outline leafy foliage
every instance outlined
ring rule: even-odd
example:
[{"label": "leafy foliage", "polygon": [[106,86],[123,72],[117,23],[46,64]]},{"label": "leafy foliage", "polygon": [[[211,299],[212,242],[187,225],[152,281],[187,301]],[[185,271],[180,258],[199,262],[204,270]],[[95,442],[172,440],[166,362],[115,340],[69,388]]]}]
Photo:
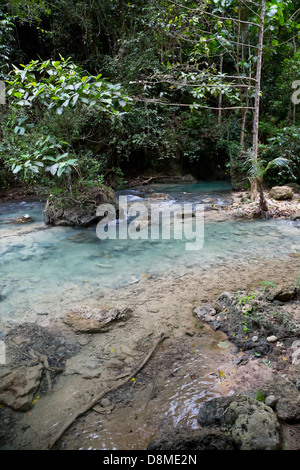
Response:
[{"label": "leafy foliage", "polygon": [[[252,140],[258,29],[261,1],[224,0],[171,2],[164,0],[115,1],[107,0],[82,1],[78,0],[7,0],[1,8],[0,37],[0,79],[7,79],[7,102],[0,119],[1,144],[0,149],[2,184],[23,178],[30,182],[53,181],[57,184],[69,184],[70,180],[88,184],[115,175],[115,181],[123,182],[128,175],[148,171],[191,172],[197,177],[228,177],[228,173],[247,176],[247,167],[241,156],[251,150]],[[291,103],[292,82],[299,79],[299,29],[297,7],[294,1],[267,0],[266,5],[265,34],[260,123],[259,172],[264,170],[263,179],[265,184],[277,184],[300,180],[299,167],[298,108]],[[282,158],[288,160],[290,164],[275,166]]]},{"label": "leafy foliage", "polygon": [[62,115],[67,109],[78,115],[82,113],[87,115],[91,108],[95,119],[103,113],[107,115],[116,116],[122,115],[127,108],[128,98],[120,92],[120,84],[114,85],[101,78],[101,74],[94,76],[85,73],[69,59],[65,60],[61,57],[61,61],[32,61],[27,65],[22,65],[20,69],[14,65],[14,80],[7,80],[8,86],[7,94],[10,98],[10,111],[6,125],[6,134],[2,148],[5,152],[4,155],[10,155],[9,160],[13,173],[17,174],[21,172],[25,180],[32,180],[43,169],[59,177],[65,172],[68,176],[72,170],[78,163],[73,147],[73,142],[65,141],[68,136],[68,125],[62,126],[60,140],[57,131],[54,135],[50,134],[49,118]]}]

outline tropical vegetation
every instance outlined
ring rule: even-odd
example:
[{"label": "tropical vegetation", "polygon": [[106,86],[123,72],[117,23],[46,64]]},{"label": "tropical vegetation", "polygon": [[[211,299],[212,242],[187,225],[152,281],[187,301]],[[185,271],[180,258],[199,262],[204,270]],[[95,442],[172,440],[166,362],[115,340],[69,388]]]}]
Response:
[{"label": "tropical vegetation", "polygon": [[[2,91],[0,126],[0,189],[20,184],[70,189],[79,185],[92,185],[104,182],[118,188],[129,179],[140,175],[167,174],[174,175],[190,173],[197,179],[230,179],[237,188],[249,188],[249,175],[257,186],[293,183],[300,183],[300,116],[299,109],[300,83],[299,24],[300,4],[295,0],[246,0],[132,0],[5,0],[0,7],[0,80],[5,86]],[[263,168],[263,179],[254,169]],[[249,174],[249,157],[252,162]]]}]

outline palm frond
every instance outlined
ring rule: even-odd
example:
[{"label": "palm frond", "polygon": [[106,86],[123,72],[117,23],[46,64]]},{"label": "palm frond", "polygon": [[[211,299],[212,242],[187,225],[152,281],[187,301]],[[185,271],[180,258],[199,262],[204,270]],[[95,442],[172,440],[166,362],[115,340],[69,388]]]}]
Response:
[{"label": "palm frond", "polygon": [[288,167],[290,163],[291,162],[287,159],[283,157],[278,157],[268,163],[263,172],[264,175],[270,168],[271,167]]}]

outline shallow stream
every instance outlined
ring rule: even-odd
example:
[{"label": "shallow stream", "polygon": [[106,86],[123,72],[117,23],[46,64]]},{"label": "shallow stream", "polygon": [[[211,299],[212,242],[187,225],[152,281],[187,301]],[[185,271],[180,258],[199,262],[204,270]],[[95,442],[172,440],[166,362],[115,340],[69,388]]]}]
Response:
[{"label": "shallow stream", "polygon": [[[229,262],[254,258],[274,259],[288,253],[300,251],[299,238],[299,226],[296,222],[284,221],[205,221],[204,230],[204,243],[201,250],[186,250],[186,239],[155,240],[151,239],[100,240],[97,236],[96,228],[82,229],[63,227],[46,228],[42,226],[44,203],[22,201],[18,203],[1,205],[0,210],[0,275],[1,314],[2,320],[8,320],[25,311],[29,312],[42,311],[49,306],[51,299],[64,296],[67,292],[71,302],[72,291],[76,297],[77,287],[89,285],[100,292],[137,282],[142,275],[153,276],[164,274],[191,272],[195,266],[208,267],[214,264],[225,264]],[[170,193],[172,200],[161,203],[167,206],[173,203],[201,202],[208,198],[216,205],[227,205],[230,199],[230,186],[224,182],[175,185],[156,185],[152,187],[156,192]],[[20,217],[27,214],[35,220],[26,227],[32,229],[28,233],[22,231],[17,235],[20,225],[2,223],[10,218]],[[139,190],[123,191],[131,202],[142,201],[150,195]]]},{"label": "shallow stream", "polygon": [[[170,322],[170,328],[176,328],[176,321],[183,323],[186,314],[191,326],[196,322],[190,316],[191,303],[185,307],[185,300],[193,286],[192,274],[203,272],[202,284],[216,283],[222,270],[231,270],[232,265],[245,267],[249,261],[280,260],[292,253],[300,253],[299,223],[286,220],[245,221],[237,220],[205,220],[205,210],[214,206],[226,207],[231,201],[231,186],[221,181],[182,185],[154,185],[150,187],[123,191],[119,194],[127,197],[130,202],[145,202],[151,191],[170,194],[170,198],[159,202],[165,209],[174,203],[198,203],[204,206],[204,244],[200,250],[186,250],[186,239],[115,239],[99,240],[96,227],[85,229],[62,227],[46,227],[43,222],[44,201],[25,201],[1,204],[0,211],[0,334],[3,326],[11,323],[35,322],[39,319],[59,316],[64,309],[91,298],[113,299],[118,296],[116,289],[128,287],[127,301],[132,295],[141,306],[133,322],[126,325],[127,334],[136,335],[131,341],[146,337],[163,315],[166,326]],[[153,364],[156,382],[145,382],[143,393],[135,395],[134,406],[125,407],[126,397],[121,394],[119,409],[108,416],[99,415],[96,419],[91,414],[65,437],[63,448],[74,449],[142,449],[164,426],[186,425],[197,428],[196,415],[200,403],[220,393],[220,383],[217,373],[219,367],[222,371],[230,357],[230,351],[218,346],[224,339],[222,332],[207,331],[204,335],[186,336],[182,346],[180,336],[176,339],[184,350],[183,355],[175,349],[169,364]],[[55,417],[57,397],[50,394],[48,406],[42,399],[34,407],[28,432],[39,434],[38,423],[59,419],[64,420],[64,416]],[[120,350],[119,361],[127,365],[128,338],[123,338],[121,328],[102,336],[103,346],[101,360],[104,352],[113,357],[112,351]],[[152,279],[154,285],[144,293],[132,288],[144,279]],[[24,216],[26,213],[35,220],[27,224],[7,224],[8,219]],[[177,278],[176,285],[164,283],[164,276]],[[167,287],[185,289],[174,294],[163,290]],[[191,276],[191,280],[184,284],[177,281],[184,275]],[[215,266],[219,271],[213,282],[210,274]],[[62,401],[69,392],[62,390]],[[72,381],[69,393],[73,396]],[[43,448],[41,443],[35,448]],[[36,432],[33,424],[36,419]]]}]

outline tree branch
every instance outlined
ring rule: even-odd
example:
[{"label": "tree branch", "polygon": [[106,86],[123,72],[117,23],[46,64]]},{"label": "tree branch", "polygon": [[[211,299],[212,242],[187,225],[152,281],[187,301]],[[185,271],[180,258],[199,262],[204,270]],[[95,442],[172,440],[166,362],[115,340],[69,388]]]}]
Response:
[{"label": "tree branch", "polygon": [[205,10],[202,10],[197,8],[193,8],[187,7],[171,0],[168,0],[168,2],[175,5],[187,10],[196,12],[211,16],[218,19],[219,20],[229,21],[233,21],[237,23],[241,23],[256,26],[254,27],[260,28],[260,25],[253,22],[235,19],[236,18],[218,16]]},{"label": "tree branch", "polygon": [[164,102],[154,98],[152,99],[145,99],[137,97],[132,97],[133,101],[142,102],[153,104],[157,104],[165,106],[170,106],[191,107],[207,109],[216,110],[222,109],[223,110],[246,109],[256,109],[253,107],[238,106],[228,107],[221,107],[223,108],[207,106],[197,104],[177,103],[170,103]]}]

